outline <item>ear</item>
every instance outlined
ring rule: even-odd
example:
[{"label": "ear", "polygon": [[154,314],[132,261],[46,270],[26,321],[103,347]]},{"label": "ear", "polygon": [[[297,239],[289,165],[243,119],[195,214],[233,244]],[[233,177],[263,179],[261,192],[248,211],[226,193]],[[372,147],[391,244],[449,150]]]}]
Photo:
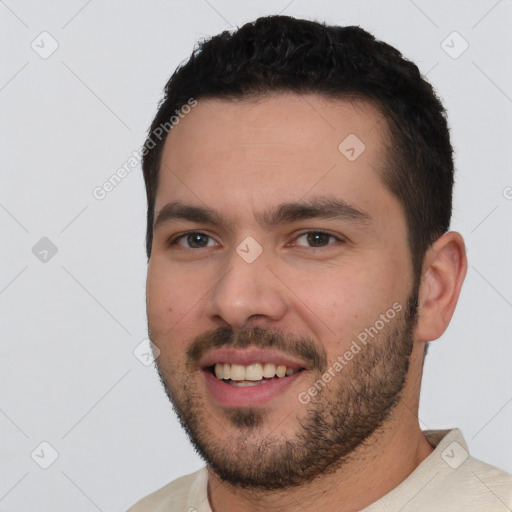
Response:
[{"label": "ear", "polygon": [[419,294],[418,311],[418,320],[415,332],[416,339],[420,341],[431,341],[440,337],[446,329],[451,319],[456,306],[467,270],[467,260],[464,241],[461,235],[456,232],[448,232],[441,236],[427,251],[424,258]]}]

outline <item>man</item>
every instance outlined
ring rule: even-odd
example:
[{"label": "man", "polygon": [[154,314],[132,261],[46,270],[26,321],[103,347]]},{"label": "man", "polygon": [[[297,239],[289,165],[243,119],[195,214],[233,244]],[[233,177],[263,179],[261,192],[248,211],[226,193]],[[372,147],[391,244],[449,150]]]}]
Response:
[{"label": "man", "polygon": [[165,487],[136,504],[130,511],[371,511],[505,511],[512,507],[512,476],[470,457],[460,430],[421,432],[417,415],[422,370],[427,343],[441,336],[451,319],[467,269],[463,238],[449,229],[453,180],[452,150],[443,106],[414,64],[402,58],[398,51],[357,27],[333,27],[283,16],[270,16],[205,41],[172,76],[145,145],[143,167],[148,199],[147,251],[149,259],[147,286],[148,323],[160,377],[185,430],[208,466]]}]

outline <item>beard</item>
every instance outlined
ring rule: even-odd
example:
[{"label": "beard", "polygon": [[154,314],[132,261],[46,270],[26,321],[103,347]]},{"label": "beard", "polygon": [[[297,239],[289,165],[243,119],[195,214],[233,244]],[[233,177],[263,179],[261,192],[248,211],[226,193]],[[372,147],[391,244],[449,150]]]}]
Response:
[{"label": "beard", "polygon": [[197,379],[198,368],[196,363],[205,352],[218,347],[244,348],[249,346],[277,349],[308,362],[317,382],[329,367],[326,352],[307,337],[297,337],[260,327],[247,327],[235,332],[228,326],[198,336],[189,345],[185,367],[170,364],[168,369],[163,367],[162,358],[156,360],[158,372],[165,390],[182,425],[199,455],[204,459],[208,467],[224,481],[238,488],[268,491],[299,486],[312,481],[317,477],[334,472],[349,460],[354,451],[381,428],[399,402],[408,371],[414,340],[413,334],[417,319],[418,285],[413,290],[401,312],[378,332],[331,381],[305,404],[289,415],[296,422],[293,434],[280,432],[278,426],[272,431],[265,429],[265,421],[269,411],[264,408],[235,408],[222,412],[231,429],[224,427],[226,437],[222,439],[211,431],[210,424],[219,423],[205,408],[205,397],[198,392]]}]

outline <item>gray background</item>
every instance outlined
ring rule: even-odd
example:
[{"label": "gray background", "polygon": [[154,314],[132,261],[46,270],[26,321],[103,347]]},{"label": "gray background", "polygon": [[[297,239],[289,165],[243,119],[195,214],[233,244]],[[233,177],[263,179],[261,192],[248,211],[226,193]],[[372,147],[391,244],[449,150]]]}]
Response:
[{"label": "gray background", "polygon": [[145,195],[139,166],[102,200],[93,198],[93,189],[103,184],[142,144],[164,85],[174,68],[190,54],[195,41],[266,14],[281,13],[341,24],[359,24],[415,61],[437,89],[448,110],[458,170],[453,225],[466,238],[470,267],[457,311],[446,335],[432,344],[425,368],[420,413],[423,428],[461,428],[473,455],[512,472],[512,378],[511,374],[512,240],[512,184],[510,146],[512,111],[511,42],[512,0],[452,1],[232,1],[226,0],[105,2],[100,0],[47,2],[0,0],[0,121],[1,125],[0,252],[1,351],[0,356],[0,511],[123,511],[137,499],[178,476],[199,468],[201,463],[183,435],[160,386],[154,367],[145,360]]}]

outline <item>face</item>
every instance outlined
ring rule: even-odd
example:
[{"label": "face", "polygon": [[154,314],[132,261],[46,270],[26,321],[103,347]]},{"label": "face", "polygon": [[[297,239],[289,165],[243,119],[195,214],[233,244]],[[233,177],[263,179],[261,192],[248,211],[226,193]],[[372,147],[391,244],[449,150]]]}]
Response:
[{"label": "face", "polygon": [[404,212],[396,198],[386,189],[378,175],[386,158],[384,121],[370,105],[309,95],[280,94],[252,101],[203,100],[170,132],[164,149],[155,206],[155,228],[147,282],[147,310],[151,341],[161,350],[157,364],[163,384],[188,434],[211,468],[222,478],[238,486],[271,489],[297,485],[340,467],[369,436],[378,432],[400,400],[413,343],[417,290],[414,285]]}]

